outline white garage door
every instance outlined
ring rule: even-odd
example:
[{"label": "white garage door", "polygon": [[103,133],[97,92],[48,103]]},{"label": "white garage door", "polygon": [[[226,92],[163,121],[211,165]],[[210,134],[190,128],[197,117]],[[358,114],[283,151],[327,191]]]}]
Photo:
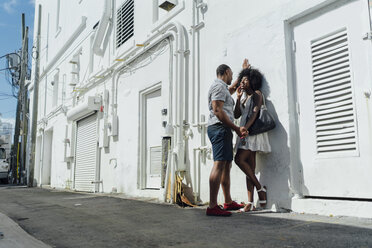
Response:
[{"label": "white garage door", "polygon": [[369,30],[369,16],[366,1],[362,0],[350,1],[345,5],[334,6],[307,17],[295,24],[293,32],[295,41],[296,77],[298,92],[300,144],[300,152],[304,178],[304,194],[309,196],[367,198],[372,198],[372,187],[371,130],[371,116],[372,104],[367,92],[371,90],[370,58],[371,54],[371,42],[362,39],[363,34]]},{"label": "white garage door", "polygon": [[79,191],[95,192],[96,184],[91,182],[96,182],[96,168],[97,146],[97,116],[98,115],[94,114],[77,122],[76,150],[75,175],[75,189]]}]

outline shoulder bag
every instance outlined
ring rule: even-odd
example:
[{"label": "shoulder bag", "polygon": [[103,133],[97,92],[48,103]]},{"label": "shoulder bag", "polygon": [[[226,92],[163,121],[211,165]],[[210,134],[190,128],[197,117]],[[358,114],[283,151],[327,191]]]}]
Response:
[{"label": "shoulder bag", "polygon": [[[249,135],[255,135],[269,131],[275,128],[276,125],[273,117],[269,112],[267,109],[264,96],[262,93],[263,99],[263,103],[261,107],[259,115],[257,118],[248,130],[249,131]],[[253,114],[253,112],[254,104],[251,104],[251,109]],[[248,118],[248,114],[246,122],[247,120],[248,122]]]}]

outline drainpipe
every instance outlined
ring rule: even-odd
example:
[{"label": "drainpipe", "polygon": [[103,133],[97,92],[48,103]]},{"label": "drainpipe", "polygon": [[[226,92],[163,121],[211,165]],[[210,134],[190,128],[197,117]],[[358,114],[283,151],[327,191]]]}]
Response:
[{"label": "drainpipe", "polygon": [[[205,26],[204,21],[200,22],[199,14],[200,12],[200,8],[204,8],[206,4],[201,0],[193,0],[193,18],[191,30],[192,36],[192,77],[192,89],[193,87],[192,94],[192,126],[198,127],[200,120],[200,34],[199,30]],[[196,107],[195,105],[196,102]]]},{"label": "drainpipe", "polygon": [[206,134],[205,129],[206,125],[204,115],[202,118],[202,124],[200,121],[200,34],[199,30],[204,27],[204,22],[200,22],[199,14],[201,8],[205,7],[205,3],[201,0],[193,0],[193,16],[191,29],[192,39],[192,126],[197,128],[201,130],[201,146],[197,147],[193,149],[193,174],[194,196],[194,201],[197,202],[200,195],[200,175],[201,157],[206,155],[207,147],[206,148],[205,137]]},{"label": "drainpipe", "polygon": [[177,89],[177,111],[176,116],[177,114],[176,135],[176,147],[175,151],[177,155],[178,160],[177,169],[179,171],[185,171],[186,167],[184,161],[184,146],[183,137],[184,125],[183,121],[184,111],[184,105],[187,109],[185,102],[184,91],[185,74],[184,67],[184,58],[186,54],[184,47],[184,34],[182,28],[179,28],[178,31],[179,42],[176,53],[177,53],[178,66],[178,70]]},{"label": "drainpipe", "polygon": [[93,44],[93,49],[94,53],[100,56],[104,56],[104,50],[100,48],[104,37],[106,33],[107,28],[110,21],[112,6],[112,0],[105,0],[104,7],[101,19],[95,36]]}]

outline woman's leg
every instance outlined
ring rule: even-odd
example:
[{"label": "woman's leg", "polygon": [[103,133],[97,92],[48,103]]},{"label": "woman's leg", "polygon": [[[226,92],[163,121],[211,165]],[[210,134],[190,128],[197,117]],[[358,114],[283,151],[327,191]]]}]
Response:
[{"label": "woman's leg", "polygon": [[[254,185],[251,179],[247,176],[246,177],[246,182],[248,194],[248,201],[253,203],[252,204],[253,206],[254,198]],[[250,160],[250,156],[248,156],[246,161],[252,169],[251,161]],[[244,211],[246,211],[250,210],[251,206],[247,206],[247,209]],[[254,172],[254,168],[252,171]]]},{"label": "woman's leg", "polygon": [[251,161],[252,163],[252,159],[250,159],[252,151],[248,150],[239,149],[236,155],[235,160],[236,163],[239,167],[246,175],[257,189],[261,189],[261,185],[256,177],[254,172],[251,167],[247,161]]},{"label": "woman's leg", "polygon": [[[248,201],[253,203],[254,187],[256,185],[261,186],[256,177],[255,178],[254,170],[252,174],[252,171],[250,163],[252,162],[251,156],[252,158],[252,151],[248,150],[239,149],[236,155],[235,160],[236,163],[239,167],[246,175],[246,183],[248,194]],[[252,205],[249,203],[245,206],[244,211],[248,211],[250,210]]]},{"label": "woman's leg", "polygon": [[[255,174],[256,162],[256,152],[254,151],[252,151],[249,160],[249,164],[254,174]],[[266,200],[267,196],[266,193],[267,192],[262,191],[258,192],[259,199],[262,201]],[[262,203],[261,206],[261,207],[265,207],[266,205],[266,203]],[[257,190],[261,189],[261,187],[256,187]]]}]

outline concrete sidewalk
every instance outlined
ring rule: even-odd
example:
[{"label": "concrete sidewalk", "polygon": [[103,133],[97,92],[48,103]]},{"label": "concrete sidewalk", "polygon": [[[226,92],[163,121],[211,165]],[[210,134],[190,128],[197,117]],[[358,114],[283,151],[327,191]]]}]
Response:
[{"label": "concrete sidewalk", "polygon": [[51,248],[51,247],[36,239],[27,233],[16,223],[4,214],[0,213],[0,248]]},{"label": "concrete sidewalk", "polygon": [[[82,248],[107,247],[237,247],[323,247],[372,247],[372,220],[347,217],[328,217],[324,216],[290,213],[274,213],[267,210],[258,212],[247,213],[234,213],[232,217],[225,218],[211,217],[205,215],[205,207],[180,209],[178,206],[155,202],[151,200],[137,199],[123,195],[95,194],[68,192],[62,190],[14,187],[0,187],[0,211],[8,216],[34,237],[54,247],[77,247]],[[31,242],[27,242],[27,246],[0,246],[8,248],[17,247],[48,247],[44,246],[30,246]],[[10,234],[5,233],[5,237],[13,241],[24,235],[16,235],[11,238]],[[0,226],[0,233],[5,228]]]}]

